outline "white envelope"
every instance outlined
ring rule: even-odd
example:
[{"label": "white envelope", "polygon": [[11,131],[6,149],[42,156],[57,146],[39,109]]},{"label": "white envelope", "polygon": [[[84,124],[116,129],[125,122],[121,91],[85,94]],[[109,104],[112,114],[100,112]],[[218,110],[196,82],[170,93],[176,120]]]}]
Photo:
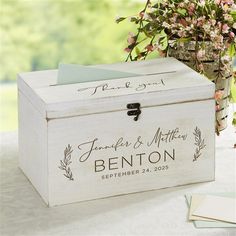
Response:
[{"label": "white envelope", "polygon": [[236,223],[236,199],[234,198],[223,197],[208,195],[205,196],[205,197],[198,206],[192,213],[194,216],[198,216],[206,218],[218,220],[226,222],[235,223]]}]

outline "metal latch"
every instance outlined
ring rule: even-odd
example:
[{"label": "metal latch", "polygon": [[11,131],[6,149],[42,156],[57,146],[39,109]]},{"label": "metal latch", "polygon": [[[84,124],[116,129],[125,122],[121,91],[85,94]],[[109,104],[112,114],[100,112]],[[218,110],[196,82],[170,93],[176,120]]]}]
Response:
[{"label": "metal latch", "polygon": [[127,104],[127,109],[129,109],[131,110],[127,112],[127,115],[130,116],[135,116],[134,119],[134,121],[137,121],[139,116],[141,113],[140,107],[140,103],[129,103],[131,104]]}]

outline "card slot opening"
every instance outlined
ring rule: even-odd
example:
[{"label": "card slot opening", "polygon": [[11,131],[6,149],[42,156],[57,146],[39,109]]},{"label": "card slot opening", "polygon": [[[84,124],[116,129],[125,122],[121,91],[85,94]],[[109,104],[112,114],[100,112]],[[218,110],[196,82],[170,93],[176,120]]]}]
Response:
[{"label": "card slot opening", "polygon": [[[130,78],[135,77],[148,76],[155,75],[170,74],[178,72],[176,71],[168,71],[166,72],[161,72],[146,74],[142,74],[134,76],[124,77],[119,78],[117,79]],[[48,86],[60,86],[74,84],[82,84],[87,82],[78,82],[76,83],[60,84],[52,84]],[[91,82],[97,82],[95,81],[88,81]],[[114,79],[109,79],[112,80],[116,80]]]}]

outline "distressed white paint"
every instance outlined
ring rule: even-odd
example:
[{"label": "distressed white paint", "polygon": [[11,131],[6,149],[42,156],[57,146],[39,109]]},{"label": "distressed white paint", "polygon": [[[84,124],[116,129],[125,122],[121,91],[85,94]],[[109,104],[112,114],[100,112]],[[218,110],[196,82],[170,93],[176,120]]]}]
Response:
[{"label": "distressed white paint", "polygon": [[[140,62],[124,63],[96,66],[102,68],[107,68],[142,74],[142,76],[104,81],[65,85],[56,85],[57,70],[25,73],[19,75],[18,83],[19,89],[19,111],[20,166],[47,203],[51,206],[115,195],[168,187],[192,183],[214,180],[214,84],[210,82],[183,64],[171,58]],[[159,148],[156,143],[149,145],[159,127],[164,134],[177,128],[180,134],[187,134],[187,138],[183,140],[175,138],[169,142],[161,142]],[[79,156],[89,151],[89,144],[83,144],[79,150],[78,145],[95,140],[93,144],[102,147],[111,146],[121,139],[128,143],[128,147],[110,148],[92,151],[87,160],[82,163]],[[73,181],[64,176],[65,172],[59,168],[60,162],[64,157],[64,150],[70,144],[72,148],[70,168],[73,175]],[[206,146],[201,151],[200,157],[196,161],[192,161],[196,149],[193,132],[197,126],[200,130]],[[126,104],[139,102],[141,106],[141,114],[137,122],[132,117],[127,115]],[[95,160],[100,164],[104,162],[106,167],[103,171],[95,172]],[[126,86],[128,82],[130,86],[120,89],[102,90],[100,85],[107,84],[108,88],[114,88]],[[115,173],[126,173],[126,176],[114,178]],[[133,166],[128,165],[124,160],[130,161],[133,154]],[[150,158],[155,164],[148,162],[148,155],[153,152]],[[138,147],[133,145],[138,141],[143,143]],[[167,153],[173,156],[174,148],[175,160],[171,159]],[[111,164],[112,170],[108,170],[109,157]],[[146,153],[141,155],[142,163],[140,166],[140,153]],[[130,171],[136,174],[127,176]],[[95,86],[99,87],[93,95]],[[112,175],[110,179],[102,178]],[[123,159],[124,168],[120,165]],[[147,85],[145,89],[140,90],[136,88],[143,88]],[[165,170],[159,171],[159,166]],[[166,156],[166,162],[163,161]],[[100,170],[104,167],[100,166]]]}]

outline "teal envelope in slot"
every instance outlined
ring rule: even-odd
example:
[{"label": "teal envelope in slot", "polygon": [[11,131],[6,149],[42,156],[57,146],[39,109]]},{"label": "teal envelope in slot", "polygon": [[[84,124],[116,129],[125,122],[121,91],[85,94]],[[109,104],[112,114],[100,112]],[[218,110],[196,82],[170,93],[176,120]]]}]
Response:
[{"label": "teal envelope in slot", "polygon": [[120,78],[133,77],[138,76],[138,74],[120,71],[103,69],[99,69],[91,66],[85,66],[74,64],[59,64],[58,73],[57,83],[58,85],[63,84],[68,84],[79,83],[96,81],[103,80],[116,79]]}]

